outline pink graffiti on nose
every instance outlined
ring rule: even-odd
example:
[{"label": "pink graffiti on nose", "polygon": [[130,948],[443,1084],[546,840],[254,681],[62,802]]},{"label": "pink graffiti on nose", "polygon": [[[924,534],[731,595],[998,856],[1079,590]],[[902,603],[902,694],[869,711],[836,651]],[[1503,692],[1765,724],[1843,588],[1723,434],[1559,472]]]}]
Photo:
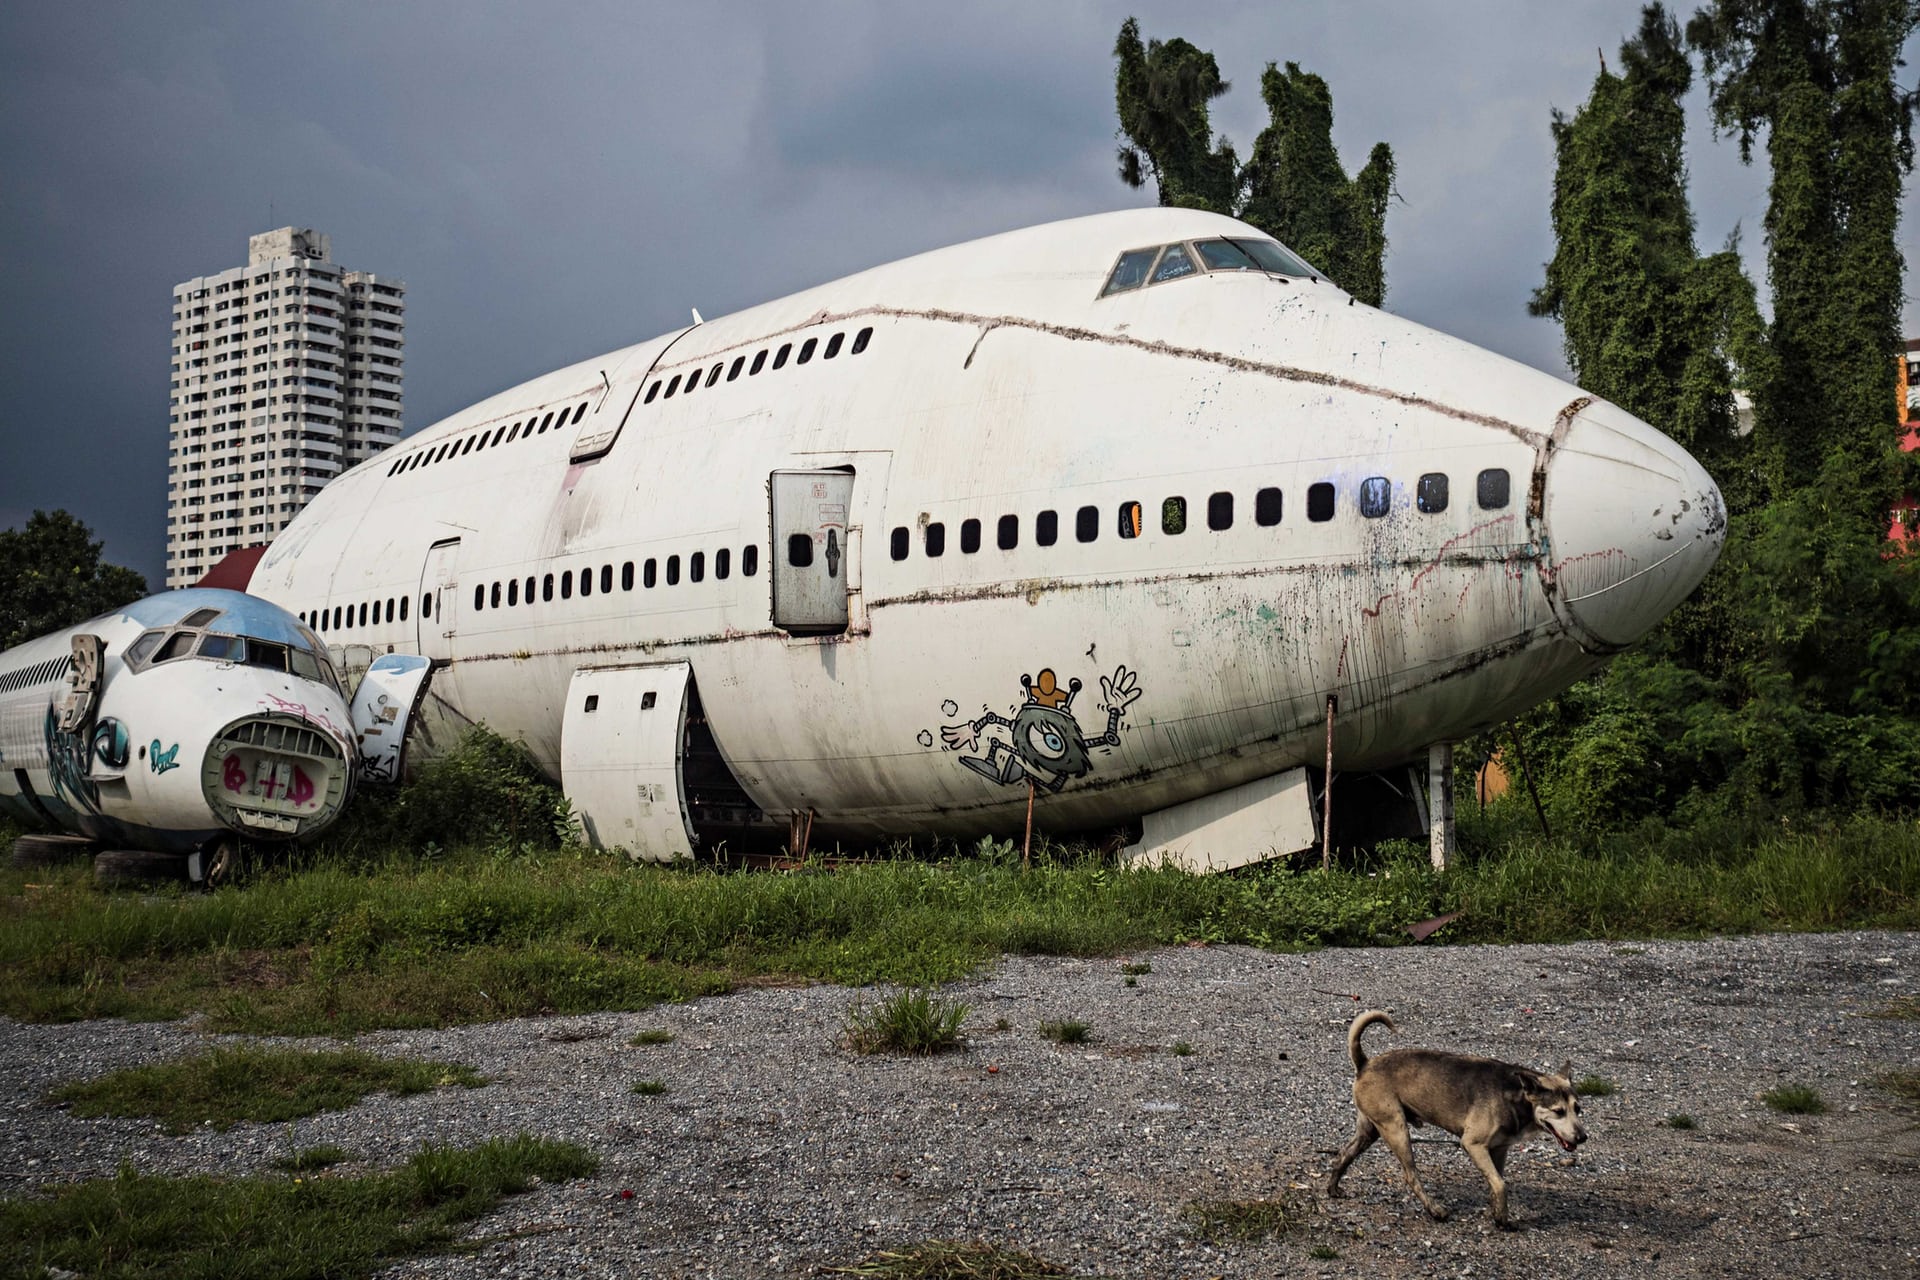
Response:
[{"label": "pink graffiti on nose", "polygon": [[237,756],[229,755],[224,761],[222,773],[222,783],[226,790],[236,792],[242,791],[247,783],[247,774]]}]

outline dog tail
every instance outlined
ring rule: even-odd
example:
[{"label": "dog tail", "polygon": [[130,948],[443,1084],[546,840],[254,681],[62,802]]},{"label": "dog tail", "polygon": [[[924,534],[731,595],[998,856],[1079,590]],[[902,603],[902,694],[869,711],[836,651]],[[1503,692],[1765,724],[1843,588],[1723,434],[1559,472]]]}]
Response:
[{"label": "dog tail", "polygon": [[1369,1060],[1361,1045],[1361,1036],[1366,1028],[1375,1023],[1382,1023],[1390,1030],[1397,1029],[1389,1015],[1381,1010],[1369,1010],[1356,1017],[1350,1026],[1347,1037],[1348,1050],[1357,1075],[1366,1065]]}]

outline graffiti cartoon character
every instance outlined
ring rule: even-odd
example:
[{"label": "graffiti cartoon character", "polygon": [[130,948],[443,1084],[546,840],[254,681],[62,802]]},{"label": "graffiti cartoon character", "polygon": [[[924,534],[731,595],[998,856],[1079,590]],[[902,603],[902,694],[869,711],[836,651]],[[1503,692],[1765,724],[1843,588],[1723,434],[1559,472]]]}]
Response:
[{"label": "graffiti cartoon character", "polygon": [[1062,689],[1053,669],[1043,669],[1037,677],[1022,675],[1020,682],[1027,698],[1010,719],[989,711],[971,722],[942,727],[942,737],[950,748],[975,752],[982,732],[991,727],[1005,728],[1007,735],[991,737],[984,755],[962,755],[961,764],[999,784],[1009,785],[1027,777],[1051,792],[1058,792],[1069,779],[1087,775],[1093,767],[1091,748],[1119,746],[1119,728],[1127,708],[1142,695],[1136,675],[1121,665],[1112,677],[1101,677],[1101,690],[1109,718],[1103,735],[1085,738],[1070,708],[1083,683],[1075,677]]}]

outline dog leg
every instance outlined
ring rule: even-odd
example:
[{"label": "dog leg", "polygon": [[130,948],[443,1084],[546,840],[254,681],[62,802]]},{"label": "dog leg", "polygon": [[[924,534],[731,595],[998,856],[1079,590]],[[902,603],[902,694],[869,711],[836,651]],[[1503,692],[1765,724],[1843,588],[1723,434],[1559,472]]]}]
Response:
[{"label": "dog leg", "polygon": [[1488,1181],[1490,1191],[1492,1212],[1496,1225],[1509,1230],[1513,1226],[1508,1216],[1506,1184],[1502,1175],[1507,1148],[1490,1149],[1482,1143],[1463,1140],[1463,1148]]},{"label": "dog leg", "polygon": [[1421,1181],[1415,1167],[1408,1129],[1403,1116],[1397,1112],[1374,1120],[1381,1135],[1401,1164],[1407,1182],[1431,1217],[1439,1221],[1446,1221],[1449,1215],[1448,1210],[1428,1194]]},{"label": "dog leg", "polygon": [[1379,1130],[1366,1115],[1361,1114],[1358,1118],[1354,1135],[1340,1153],[1330,1173],[1325,1193],[1330,1199],[1344,1195],[1339,1189],[1339,1183],[1345,1171],[1354,1160],[1374,1143],[1379,1137]]}]

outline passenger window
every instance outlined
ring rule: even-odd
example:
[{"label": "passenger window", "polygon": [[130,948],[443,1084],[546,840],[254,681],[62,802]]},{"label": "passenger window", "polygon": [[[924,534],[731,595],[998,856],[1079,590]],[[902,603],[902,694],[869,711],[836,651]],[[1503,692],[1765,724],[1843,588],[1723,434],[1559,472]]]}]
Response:
[{"label": "passenger window", "polygon": [[1255,517],[1257,526],[1270,527],[1278,524],[1282,521],[1283,506],[1282,491],[1276,487],[1264,487],[1256,493]]},{"label": "passenger window", "polygon": [[928,557],[935,558],[943,556],[945,548],[945,523],[935,522],[925,526],[925,552]]},{"label": "passenger window", "polygon": [[844,337],[843,333],[836,333],[830,337],[822,354],[822,359],[831,359],[837,356],[843,344]]},{"label": "passenger window", "polygon": [[[420,614],[421,620],[430,620],[433,615],[433,597],[431,593],[423,593]],[[336,609],[334,621],[336,625],[338,621]]]},{"label": "passenger window", "polygon": [[402,596],[399,600],[399,605],[398,616],[400,621],[404,622],[408,620],[409,606],[409,597]]},{"label": "passenger window", "polygon": [[767,353],[764,349],[756,353],[748,372],[750,376],[757,375],[763,368],[767,358]]},{"label": "passenger window", "polygon": [[757,575],[758,559],[758,545],[749,545],[742,548],[742,572],[743,576],[751,577]]},{"label": "passenger window", "polygon": [[976,554],[981,544],[981,522],[977,519],[967,519],[961,524],[960,543],[963,554]]},{"label": "passenger window", "polygon": [[1183,496],[1167,497],[1163,502],[1162,515],[1162,523],[1163,533],[1170,535],[1178,535],[1184,533],[1187,523],[1187,504]]},{"label": "passenger window", "polygon": [[573,573],[571,569],[562,572],[560,580],[560,596],[563,601],[572,598],[573,590]]},{"label": "passenger window", "polygon": [[584,598],[593,595],[594,573],[592,567],[581,569],[579,583],[580,595]]},{"label": "passenger window", "polygon": [[507,605],[512,608],[519,604],[519,578],[507,580]]},{"label": "passenger window", "polygon": [[1335,511],[1335,486],[1327,481],[1310,485],[1307,492],[1307,515],[1310,522],[1325,522],[1332,519]]},{"label": "passenger window", "polygon": [[1129,501],[1121,503],[1117,513],[1117,527],[1119,536],[1123,539],[1134,539],[1140,537],[1143,530],[1143,507],[1139,501]]},{"label": "passenger window", "polygon": [[652,403],[657,397],[662,385],[660,381],[656,379],[650,386],[646,394],[644,403]]},{"label": "passenger window", "polygon": [[1058,514],[1052,510],[1044,510],[1036,516],[1035,535],[1037,546],[1051,546],[1057,542],[1058,532]]},{"label": "passenger window", "polygon": [[784,366],[792,350],[791,343],[781,345],[774,358],[772,367],[777,370]]},{"label": "passenger window", "polygon": [[1386,477],[1368,477],[1362,481],[1360,486],[1359,507],[1363,517],[1371,519],[1384,517],[1388,514],[1391,503],[1391,483]]},{"label": "passenger window", "polygon": [[364,627],[368,622],[368,606],[365,602],[361,602],[358,607],[359,625]]},{"label": "passenger window", "polygon": [[[534,602],[536,590],[536,577],[530,574],[525,580],[524,593],[525,601],[530,605]],[[403,611],[402,617],[406,616]]]},{"label": "passenger window", "polygon": [[653,558],[649,558],[644,562],[642,579],[644,588],[651,589],[657,585],[657,561]]},{"label": "passenger window", "polygon": [[1138,288],[1145,282],[1148,271],[1158,251],[1157,247],[1124,252],[1112,270],[1101,293],[1103,297],[1119,292]]},{"label": "passenger window", "polygon": [[850,354],[859,354],[864,352],[868,347],[873,331],[871,327],[867,327],[860,330],[856,336],[850,350]]},{"label": "passenger window", "polygon": [[395,618],[395,602],[393,598],[388,598],[385,603],[385,621],[389,623],[393,622]]},{"label": "passenger window", "polygon": [[1426,473],[1419,478],[1416,494],[1417,508],[1424,513],[1441,513],[1447,509],[1449,498],[1449,484],[1447,475],[1443,473]]},{"label": "passenger window", "polygon": [[669,380],[666,391],[666,397],[670,398],[674,396],[679,386],[681,379],[681,375],[676,374]]},{"label": "passenger window", "polygon": [[[814,562],[814,544],[812,536],[806,533],[793,533],[788,538],[788,557],[790,566],[796,568],[807,568]],[[895,560],[905,560],[907,552],[907,533],[905,527],[897,527],[892,534],[892,555]]]},{"label": "passenger window", "polygon": [[1089,505],[1079,508],[1076,514],[1076,540],[1082,543],[1090,543],[1098,538],[1099,512],[1096,506]]},{"label": "passenger window", "polygon": [[490,607],[497,608],[501,607],[502,597],[502,584],[496,580],[491,586],[490,599]]},{"label": "passenger window", "polygon": [[609,593],[612,589],[612,578],[613,570],[611,564],[601,566],[599,588],[602,594]]},{"label": "passenger window", "polygon": [[680,579],[680,558],[677,554],[667,557],[665,579],[668,586],[677,585]]},{"label": "passenger window", "polygon": [[1233,495],[1229,492],[1216,492],[1210,496],[1208,503],[1208,527],[1214,531],[1224,531],[1232,527],[1233,521]]},{"label": "passenger window", "polygon": [[1017,515],[1007,514],[999,518],[997,528],[997,546],[1003,550],[1011,550],[1017,548],[1019,537],[1019,520]]},{"label": "passenger window", "polygon": [[730,569],[730,549],[722,548],[715,551],[714,564],[714,572],[716,580],[724,580],[729,577]]},{"label": "passenger window", "polygon": [[809,362],[817,345],[817,339],[809,337],[803,344],[796,360],[796,364],[803,364]]},{"label": "passenger window", "polygon": [[1176,244],[1167,247],[1153,273],[1151,283],[1158,283],[1195,273],[1196,267],[1182,245]]},{"label": "passenger window", "polygon": [[476,438],[470,436],[463,441],[459,450],[459,455],[463,456],[472,450],[476,442]]},{"label": "passenger window", "polygon": [[692,395],[701,388],[701,371],[696,369],[687,375],[683,389],[683,395]]},{"label": "passenger window", "polygon": [[[890,557],[896,561],[903,561],[908,557],[910,549],[910,535],[906,526],[895,526],[890,536]],[[811,539],[808,538],[809,559],[811,555]],[[792,535],[797,538],[803,535]]]},{"label": "passenger window", "polygon": [[720,362],[713,365],[706,379],[705,386],[710,388],[716,384],[724,366],[724,362]]},{"label": "passenger window", "polygon": [[634,589],[635,577],[635,566],[633,562],[624,562],[621,571],[621,588],[623,592],[630,592]]},{"label": "passenger window", "polygon": [[577,425],[582,419],[587,408],[587,402],[582,402],[575,410],[570,423]]},{"label": "passenger window", "polygon": [[1504,469],[1488,469],[1480,472],[1477,479],[1476,494],[1478,507],[1487,510],[1505,509],[1510,500],[1510,481],[1508,472]]},{"label": "passenger window", "polygon": [[736,357],[728,371],[727,376],[728,381],[736,380],[742,373],[745,363],[745,356]]},{"label": "passenger window", "polygon": [[551,602],[554,597],[554,587],[555,583],[553,574],[548,573],[543,576],[542,587],[542,602]]},{"label": "passenger window", "polygon": [[696,551],[689,556],[689,581],[696,583],[701,582],[705,575],[705,557],[704,552]]},{"label": "passenger window", "polygon": [[476,584],[474,592],[473,608],[477,611],[484,608],[485,592],[483,584]]},{"label": "passenger window", "polygon": [[539,430],[542,434],[547,428],[553,422],[554,414],[550,412],[542,419]]}]

